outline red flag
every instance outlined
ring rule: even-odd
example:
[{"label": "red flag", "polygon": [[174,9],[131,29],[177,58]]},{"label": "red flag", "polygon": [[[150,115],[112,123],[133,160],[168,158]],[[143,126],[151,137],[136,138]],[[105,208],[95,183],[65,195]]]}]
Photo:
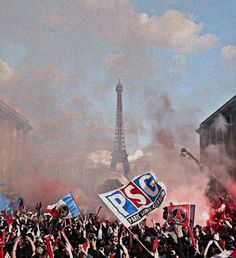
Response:
[{"label": "red flag", "polygon": [[49,235],[45,236],[46,245],[48,253],[49,258],[54,258],[53,247],[52,249],[51,239]]},{"label": "red flag", "polygon": [[85,252],[86,254],[88,251],[89,247],[89,243],[90,242],[86,241],[82,244],[83,249]]},{"label": "red flag", "polygon": [[59,238],[57,236],[56,238],[53,245],[53,250],[55,250],[55,248],[58,242],[59,242]]},{"label": "red flag", "polygon": [[234,249],[233,252],[230,257],[235,258],[236,256],[236,249]]},{"label": "red flag", "polygon": [[158,238],[156,237],[153,242],[152,245],[152,252],[156,252],[155,251],[158,247]]},{"label": "red flag", "polygon": [[56,208],[57,207],[53,208],[50,212],[51,215],[56,218],[59,218],[60,216]]},{"label": "red flag", "polygon": [[189,232],[192,244],[192,245],[194,248],[195,249],[196,249],[196,245],[195,240],[193,234],[192,228],[190,226],[189,228]]},{"label": "red flag", "polygon": [[180,225],[184,227],[193,227],[194,222],[195,210],[195,205],[191,204],[182,204],[178,205],[171,205],[167,207],[168,211],[167,220],[169,224],[175,224]]},{"label": "red flag", "polygon": [[4,249],[6,234],[5,229],[2,233],[2,238],[0,238],[0,258],[4,258]]},{"label": "red flag", "polygon": [[13,221],[6,213],[6,211],[2,211],[2,213],[8,225],[10,225]]}]

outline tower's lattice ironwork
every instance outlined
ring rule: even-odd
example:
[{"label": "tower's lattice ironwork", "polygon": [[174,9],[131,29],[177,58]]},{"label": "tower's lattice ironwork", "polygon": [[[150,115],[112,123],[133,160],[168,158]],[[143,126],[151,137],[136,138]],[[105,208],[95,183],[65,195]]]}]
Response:
[{"label": "tower's lattice ironwork", "polygon": [[111,160],[110,170],[115,171],[117,166],[117,163],[123,163],[124,175],[128,176],[130,172],[130,169],[127,157],[129,156],[126,152],[125,142],[124,133],[123,120],[122,99],[123,86],[122,85],[119,81],[116,87],[117,96],[117,100],[116,121],[115,138],[112,156],[112,162]]}]

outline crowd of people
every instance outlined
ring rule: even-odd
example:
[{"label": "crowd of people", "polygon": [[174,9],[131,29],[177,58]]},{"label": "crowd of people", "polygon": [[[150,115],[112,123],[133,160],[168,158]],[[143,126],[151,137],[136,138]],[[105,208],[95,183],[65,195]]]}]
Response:
[{"label": "crowd of people", "polygon": [[6,257],[19,258],[37,257],[44,258],[48,257],[63,258],[69,257],[88,258],[126,258],[130,257],[142,258],[153,257],[166,258],[217,257],[236,257],[235,251],[236,245],[236,214],[234,209],[227,209],[223,204],[219,209],[215,209],[211,213],[211,217],[206,226],[195,225],[192,229],[184,226],[174,224],[170,225],[166,223],[162,225],[153,220],[153,225],[148,227],[145,223],[140,223],[128,229],[117,221],[108,221],[99,217],[94,214],[84,214],[72,219],[64,219],[59,217],[55,217],[48,213],[44,213],[38,209],[36,212],[24,211],[14,213],[11,211],[5,211],[0,214],[0,258]]}]

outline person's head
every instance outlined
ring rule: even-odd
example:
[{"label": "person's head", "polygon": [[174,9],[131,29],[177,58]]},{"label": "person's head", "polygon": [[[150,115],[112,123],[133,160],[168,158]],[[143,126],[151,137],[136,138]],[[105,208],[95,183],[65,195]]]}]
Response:
[{"label": "person's head", "polygon": [[207,236],[211,235],[211,229],[208,227],[206,227],[205,230],[206,235],[209,235]]},{"label": "person's head", "polygon": [[41,255],[43,254],[44,250],[40,245],[38,248],[37,246],[36,253],[37,253]]},{"label": "person's head", "polygon": [[81,245],[85,243],[86,241],[87,240],[83,237],[79,237],[78,242],[78,244],[82,244]]},{"label": "person's head", "polygon": [[32,251],[31,246],[28,242],[20,240],[19,245],[18,243],[18,247],[16,251],[16,257],[19,258],[28,258],[32,257]]},{"label": "person's head", "polygon": [[183,226],[182,228],[183,232],[185,232],[187,235],[188,231],[188,227],[187,226]]},{"label": "person's head", "polygon": [[143,248],[139,243],[136,247],[137,253],[142,253],[144,249]]},{"label": "person's head", "polygon": [[228,249],[235,249],[236,245],[235,239],[234,236],[230,235],[228,238],[227,245],[228,243]]},{"label": "person's head", "polygon": [[218,235],[217,233],[213,235],[213,240],[219,241],[220,240],[219,233]]},{"label": "person's head", "polygon": [[113,234],[112,240],[113,244],[117,245],[118,243],[118,235],[117,234]]},{"label": "person's head", "polygon": [[194,234],[195,232],[195,236],[198,237],[199,235],[199,228],[196,228]]},{"label": "person's head", "polygon": [[158,230],[162,229],[161,228],[160,224],[158,223],[155,224],[155,229]]},{"label": "person's head", "polygon": [[144,240],[146,242],[151,243],[151,237],[150,236],[146,236]]}]

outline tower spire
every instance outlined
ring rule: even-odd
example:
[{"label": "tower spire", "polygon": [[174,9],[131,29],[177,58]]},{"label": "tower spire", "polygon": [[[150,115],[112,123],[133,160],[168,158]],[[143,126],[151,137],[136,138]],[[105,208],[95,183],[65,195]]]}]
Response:
[{"label": "tower spire", "polygon": [[116,87],[117,97],[116,121],[115,138],[112,156],[112,162],[111,160],[110,170],[115,171],[116,171],[117,163],[123,163],[123,167],[125,176],[128,176],[130,172],[129,164],[127,159],[128,155],[126,152],[125,141],[124,135],[123,118],[122,97],[123,87],[121,83],[120,82],[120,77],[118,83]]}]

